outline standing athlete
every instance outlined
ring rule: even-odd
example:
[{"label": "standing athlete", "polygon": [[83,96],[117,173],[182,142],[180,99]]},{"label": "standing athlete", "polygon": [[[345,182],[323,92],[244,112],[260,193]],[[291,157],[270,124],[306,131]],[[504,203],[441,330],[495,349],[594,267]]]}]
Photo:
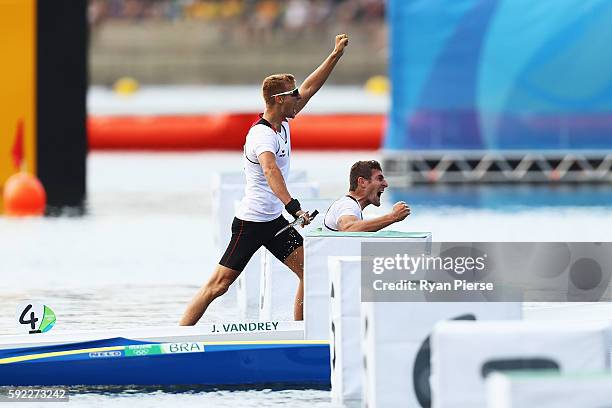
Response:
[{"label": "standing athlete", "polygon": [[290,74],[276,74],[264,79],[262,86],[265,109],[259,120],[249,129],[244,147],[244,166],[246,178],[245,195],[232,223],[232,237],[224,254],[208,282],[201,288],[189,304],[180,321],[180,325],[195,325],[213,300],[225,293],[242,271],[255,252],[262,246],[266,247],[273,255],[284,263],[297,275],[299,282],[295,299],[294,320],[303,320],[303,237],[293,228],[289,228],[279,235],[274,235],[289,222],[281,215],[283,207],[295,218],[304,216],[304,226],[310,222],[309,214],[301,209],[299,201],[291,196],[286,185],[289,170],[291,145],[289,123],[304,107],[309,100],[324,84],[342,55],[348,43],[348,35],[342,34],[335,36],[335,48],[316,70],[310,74],[298,89],[294,76]]},{"label": "standing athlete", "polygon": [[379,208],[381,195],[388,186],[380,165],[376,160],[358,161],[351,168],[349,178],[349,193],[334,202],[325,214],[324,225],[326,229],[334,231],[357,232],[367,231],[374,232],[386,227],[394,223],[402,221],[411,213],[410,207],[403,201],[397,202],[393,207],[391,212],[382,216],[367,220],[363,219],[362,210],[371,204]]}]

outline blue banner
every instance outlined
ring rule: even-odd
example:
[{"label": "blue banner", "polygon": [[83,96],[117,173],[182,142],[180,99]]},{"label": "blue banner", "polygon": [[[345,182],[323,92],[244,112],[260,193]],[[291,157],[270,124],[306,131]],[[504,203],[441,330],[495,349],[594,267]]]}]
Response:
[{"label": "blue banner", "polygon": [[612,33],[612,1],[604,0],[389,0],[388,15],[390,26],[390,75],[392,83],[392,106],[384,148],[395,150],[502,149],[523,150],[587,149],[612,149],[612,53],[608,48]]}]

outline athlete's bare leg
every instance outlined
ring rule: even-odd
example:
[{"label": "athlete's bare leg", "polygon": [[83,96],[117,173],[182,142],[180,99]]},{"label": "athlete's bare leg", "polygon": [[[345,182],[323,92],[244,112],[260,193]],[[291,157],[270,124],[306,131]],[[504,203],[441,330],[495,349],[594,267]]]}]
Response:
[{"label": "athlete's bare leg", "polygon": [[197,323],[213,300],[227,292],[228,288],[240,274],[240,272],[218,264],[213,274],[206,284],[201,287],[188,306],[181,319],[179,324],[182,326],[191,326]]},{"label": "athlete's bare leg", "polygon": [[303,300],[304,294],[303,275],[304,259],[303,246],[300,246],[291,253],[286,259],[284,263],[296,274],[299,280],[297,291],[295,298],[294,309],[294,320],[303,320]]}]

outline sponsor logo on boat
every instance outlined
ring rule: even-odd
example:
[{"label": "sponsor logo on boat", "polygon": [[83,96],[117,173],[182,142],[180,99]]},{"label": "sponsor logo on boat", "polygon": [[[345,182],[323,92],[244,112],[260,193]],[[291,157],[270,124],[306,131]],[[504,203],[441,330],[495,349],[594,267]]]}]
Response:
[{"label": "sponsor logo on boat", "polygon": [[128,357],[133,357],[153,355],[162,354],[163,352],[159,344],[144,344],[142,345],[132,345],[126,346],[125,351],[125,355]]},{"label": "sponsor logo on boat", "polygon": [[140,349],[130,350],[130,354],[133,356],[143,356],[151,354],[151,349],[147,348],[142,348],[144,349]]},{"label": "sponsor logo on boat", "polygon": [[90,358],[102,358],[117,357],[121,357],[123,352],[119,351],[103,351],[101,352],[90,352],[89,355]]},{"label": "sponsor logo on boat", "polygon": [[138,357],[149,356],[173,353],[181,353],[204,352],[204,343],[198,342],[186,342],[184,343],[172,343],[152,344],[134,345],[126,346],[125,351],[125,357]]}]

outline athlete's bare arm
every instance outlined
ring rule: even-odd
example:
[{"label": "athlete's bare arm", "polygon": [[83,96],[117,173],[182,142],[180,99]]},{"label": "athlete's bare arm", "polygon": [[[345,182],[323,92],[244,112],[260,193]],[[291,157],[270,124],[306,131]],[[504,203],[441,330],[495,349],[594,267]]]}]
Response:
[{"label": "athlete's bare arm", "polygon": [[[263,152],[257,157],[262,168],[267,181],[272,191],[281,201],[285,206],[292,198],[288,190],[284,179],[281,172],[276,163],[275,155],[271,152]],[[305,211],[301,210],[296,213],[298,217],[306,213],[303,225],[307,225],[311,222],[309,214]]]},{"label": "athlete's bare arm", "polygon": [[292,198],[288,190],[285,181],[281,172],[277,165],[275,155],[271,152],[267,151],[260,154],[258,157],[259,162],[262,168],[267,181],[272,191],[281,201],[285,206]]},{"label": "athlete's bare arm", "polygon": [[403,202],[398,202],[393,207],[392,211],[388,214],[375,218],[367,220],[360,220],[357,216],[349,215],[341,216],[337,222],[338,230],[346,232],[375,232],[392,224],[404,220],[410,213],[410,208]]},{"label": "athlete's bare arm", "polygon": [[302,110],[311,97],[319,90],[326,81],[337,63],[343,54],[345,48],[348,44],[348,34],[340,34],[335,37],[335,48],[316,70],[312,72],[299,87],[299,91],[301,98],[296,105],[296,113]]}]

